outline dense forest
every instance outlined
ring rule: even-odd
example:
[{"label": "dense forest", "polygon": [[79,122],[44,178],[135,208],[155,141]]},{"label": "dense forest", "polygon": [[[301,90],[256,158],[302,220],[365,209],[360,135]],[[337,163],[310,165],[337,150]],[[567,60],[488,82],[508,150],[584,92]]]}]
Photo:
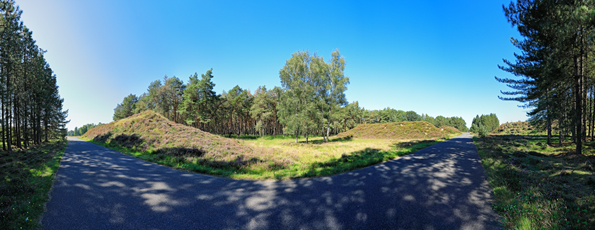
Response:
[{"label": "dense forest", "polygon": [[308,136],[312,134],[326,136],[345,131],[360,124],[411,121],[427,121],[438,127],[445,126],[452,126],[467,132],[466,122],[461,118],[439,116],[435,118],[424,114],[420,115],[413,111],[405,111],[388,108],[381,110],[367,110],[360,107],[357,101],[348,104],[344,94],[350,79],[344,75],[345,61],[338,51],[333,52],[330,61],[326,62],[322,57],[299,51],[293,54],[279,73],[282,87],[276,87],[269,89],[265,86],[260,86],[253,92],[237,86],[220,94],[214,93],[213,72],[212,68],[199,76],[196,72],[185,85],[181,79],[174,76],[154,81],[148,86],[148,90],[140,96],[128,95],[114,110],[113,120],[121,119],[146,110],[153,110],[173,121],[195,127],[215,134],[236,135],[270,135],[289,134],[296,137],[300,135]]},{"label": "dense forest", "polygon": [[26,148],[32,144],[38,144],[53,138],[66,136],[67,111],[62,110],[63,99],[59,95],[56,77],[44,57],[45,51],[38,47],[32,37],[32,31],[24,25],[21,19],[22,12],[13,0],[0,0],[0,35],[2,39],[0,43],[0,112],[1,122],[0,138],[3,150],[10,151],[14,148]]},{"label": "dense forest", "polygon": [[497,81],[507,84],[513,91],[503,92],[501,99],[523,102],[525,108],[531,108],[530,120],[547,130],[547,143],[551,144],[552,129],[558,133],[560,143],[564,142],[567,137],[571,136],[576,145],[577,154],[582,152],[582,144],[588,136],[593,138],[595,127],[595,84],[593,72],[595,65],[593,60],[595,28],[595,3],[591,1],[555,1],[539,0],[537,1],[519,1],[503,7],[505,15],[512,26],[516,26],[522,38],[520,39],[511,38],[513,45],[520,49],[520,53],[515,54],[516,61],[504,60],[505,65],[499,67],[520,78],[517,79],[495,77]]}]

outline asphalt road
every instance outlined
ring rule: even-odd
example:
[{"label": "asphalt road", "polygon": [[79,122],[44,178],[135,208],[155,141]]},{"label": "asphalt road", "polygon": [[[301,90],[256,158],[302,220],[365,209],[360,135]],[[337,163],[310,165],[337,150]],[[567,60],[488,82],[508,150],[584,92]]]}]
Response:
[{"label": "asphalt road", "polygon": [[45,229],[498,229],[500,219],[490,206],[491,191],[485,179],[485,174],[470,135],[464,134],[458,137],[442,142],[401,158],[354,171],[330,177],[284,181],[250,181],[227,179],[179,171],[140,160],[75,138],[70,138],[42,222]]}]

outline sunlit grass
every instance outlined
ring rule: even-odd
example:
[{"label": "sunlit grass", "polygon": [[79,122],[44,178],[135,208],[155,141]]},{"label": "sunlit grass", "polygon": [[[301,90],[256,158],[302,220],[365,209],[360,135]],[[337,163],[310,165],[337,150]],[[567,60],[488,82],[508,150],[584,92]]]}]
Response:
[{"label": "sunlit grass", "polygon": [[0,152],[0,229],[35,229],[40,227],[39,222],[44,210],[45,203],[49,200],[49,192],[53,183],[54,177],[59,167],[60,163],[67,141],[53,141],[27,150],[7,152]]},{"label": "sunlit grass", "polygon": [[193,157],[182,158],[157,154],[150,151],[144,152],[136,151],[118,146],[97,142],[93,142],[108,147],[144,160],[157,163],[179,169],[238,179],[275,179],[279,180],[333,175],[368,166],[403,156],[444,140],[445,139],[431,140],[415,140],[411,141],[403,140],[371,139],[356,139],[332,137],[329,143],[322,142],[322,137],[311,138],[307,145],[304,138],[300,138],[299,143],[295,143],[295,138],[267,137],[251,137],[243,139],[242,143],[246,146],[272,149],[278,159],[292,158],[292,163],[285,166],[276,164],[272,161],[259,162],[235,168],[225,164],[216,165],[201,161]]},{"label": "sunlit grass", "polygon": [[[569,144],[548,146],[544,135],[494,135],[483,138],[475,138],[482,162],[495,195],[494,209],[504,218],[504,225],[510,229],[589,229],[595,227],[595,185],[594,164],[595,155],[594,142],[587,142],[583,155],[578,155],[574,153],[575,145]],[[554,144],[559,140],[553,139]]]},{"label": "sunlit grass", "polygon": [[291,155],[297,157],[298,161],[303,164],[309,164],[329,161],[340,157],[345,154],[362,151],[368,149],[376,151],[392,151],[396,150],[395,144],[399,142],[404,142],[407,140],[395,141],[397,140],[379,139],[350,139],[331,137],[330,142],[326,143],[324,142],[322,137],[310,138],[308,144],[305,143],[305,138],[300,138],[299,143],[295,143],[295,138],[289,138],[283,139],[277,138],[273,139],[264,137],[252,140],[246,140],[244,141],[247,145],[261,147],[278,149],[282,155]]},{"label": "sunlit grass", "polygon": [[[330,143],[324,143],[321,137],[312,137],[307,144],[302,136],[296,144],[294,137],[272,136],[261,137],[257,136],[234,136],[230,138],[211,134],[194,128],[169,121],[164,117],[151,111],[146,111],[139,114],[91,129],[80,138],[145,160],[189,171],[240,179],[285,179],[332,175],[371,165],[405,155],[437,142],[437,138],[448,138],[454,132],[444,132],[428,123],[418,123],[390,124],[391,127],[406,127],[407,133],[401,136],[396,134],[389,139],[378,138],[358,139],[347,135],[331,138]],[[432,126],[434,131],[440,136],[427,137],[424,133],[428,125]],[[413,142],[406,145],[400,144],[408,139],[431,139],[431,141]],[[408,135],[422,136],[417,138],[412,138]],[[414,131],[415,126],[423,130]]]}]

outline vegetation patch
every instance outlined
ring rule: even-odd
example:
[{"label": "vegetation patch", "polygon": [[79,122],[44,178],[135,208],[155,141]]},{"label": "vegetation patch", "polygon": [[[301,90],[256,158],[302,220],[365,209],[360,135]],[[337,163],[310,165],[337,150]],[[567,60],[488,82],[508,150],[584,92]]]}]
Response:
[{"label": "vegetation patch", "polygon": [[500,126],[491,132],[494,134],[505,134],[520,135],[539,134],[543,134],[543,131],[539,131],[532,126],[529,121],[526,121],[522,122],[508,122],[500,125]]},{"label": "vegetation patch", "polygon": [[[162,116],[149,110],[126,118],[93,128],[85,133],[81,138],[109,147],[118,147],[132,152],[147,153],[159,163],[174,161],[178,164],[197,164],[216,167],[222,167],[228,170],[236,170],[253,167],[260,162],[268,162],[275,167],[285,167],[296,160],[289,157],[282,157],[273,149],[246,146],[239,140],[230,139],[204,132],[198,129],[173,122]],[[209,172],[201,169],[199,171]]]},{"label": "vegetation patch", "polygon": [[56,140],[51,142],[36,146],[29,149],[9,152],[0,152],[0,197],[0,229],[35,229],[40,227],[40,219],[44,211],[45,204],[49,199],[49,194],[53,181],[55,175],[59,167],[60,163],[67,141],[63,140]]},{"label": "vegetation patch", "polygon": [[349,136],[331,137],[329,142],[325,142],[322,137],[314,137],[306,144],[304,138],[295,143],[295,138],[290,136],[240,136],[235,139],[213,135],[194,128],[172,122],[160,115],[150,111],[142,113],[89,130],[82,138],[101,145],[141,159],[184,170],[239,179],[287,179],[331,175],[356,169],[397,158],[433,144],[442,139],[429,140],[358,139]]},{"label": "vegetation patch", "polygon": [[591,229],[595,224],[595,165],[595,152],[592,147],[595,146],[595,142],[590,142],[582,155],[576,154],[574,145],[569,144],[553,147],[545,144],[547,136],[542,135],[491,135],[484,138],[473,138],[479,151],[483,166],[487,173],[488,180],[494,190],[495,197],[494,208],[504,219],[504,225],[510,229]]},{"label": "vegetation patch", "polygon": [[352,137],[357,138],[380,139],[412,140],[413,139],[434,139],[447,138],[458,135],[461,133],[458,129],[449,126],[445,126],[438,128],[430,123],[425,121],[405,121],[403,122],[372,124],[361,124],[354,128],[346,132],[341,133],[336,136],[341,137]]}]

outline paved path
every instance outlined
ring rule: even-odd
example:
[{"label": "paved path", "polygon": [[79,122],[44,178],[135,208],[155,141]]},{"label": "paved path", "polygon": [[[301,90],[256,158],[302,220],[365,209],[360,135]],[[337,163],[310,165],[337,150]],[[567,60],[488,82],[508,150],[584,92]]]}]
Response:
[{"label": "paved path", "polygon": [[458,137],[434,145],[404,157],[351,172],[329,177],[286,181],[250,181],[226,179],[184,172],[142,161],[90,143],[70,137],[42,223],[45,229],[498,229],[498,217],[487,202],[492,195],[484,176],[484,172],[470,135],[464,134]]}]

